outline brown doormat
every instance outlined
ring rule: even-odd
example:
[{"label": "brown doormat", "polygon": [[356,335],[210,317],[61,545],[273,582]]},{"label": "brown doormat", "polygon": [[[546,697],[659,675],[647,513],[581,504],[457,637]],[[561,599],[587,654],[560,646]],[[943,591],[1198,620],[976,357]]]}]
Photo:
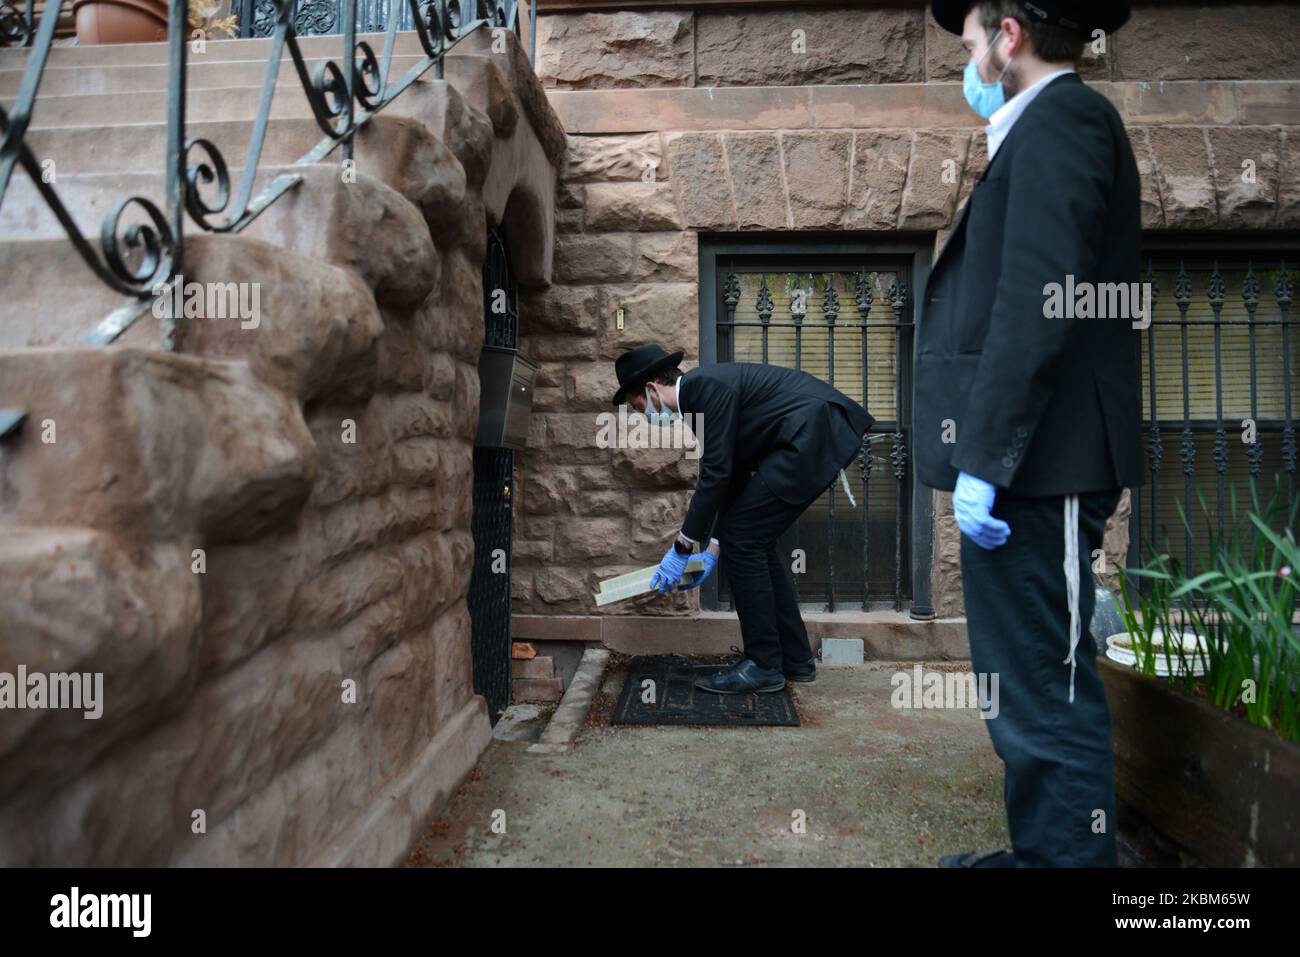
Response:
[{"label": "brown doormat", "polygon": [[778,693],[718,694],[696,688],[694,684],[698,677],[726,669],[731,663],[699,662],[680,656],[638,656],[633,659],[619,700],[610,720],[611,725],[766,726],[801,726],[788,685]]}]

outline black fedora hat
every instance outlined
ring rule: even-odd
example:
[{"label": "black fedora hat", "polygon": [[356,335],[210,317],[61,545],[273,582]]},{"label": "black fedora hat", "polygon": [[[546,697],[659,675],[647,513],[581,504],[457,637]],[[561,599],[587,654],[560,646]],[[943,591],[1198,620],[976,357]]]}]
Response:
[{"label": "black fedora hat", "polygon": [[615,371],[620,386],[613,396],[613,404],[617,406],[622,404],[625,391],[642,385],[660,369],[676,367],[683,359],[684,353],[680,351],[670,354],[657,344],[647,344],[625,352],[615,361]]},{"label": "black fedora hat", "polygon": [[[1021,5],[1026,17],[1032,21],[1055,24],[1089,37],[1095,29],[1109,32],[1117,29],[1130,19],[1130,0],[1022,0]],[[932,0],[931,9],[936,22],[947,31],[958,36],[962,34],[966,16],[977,0]]]}]

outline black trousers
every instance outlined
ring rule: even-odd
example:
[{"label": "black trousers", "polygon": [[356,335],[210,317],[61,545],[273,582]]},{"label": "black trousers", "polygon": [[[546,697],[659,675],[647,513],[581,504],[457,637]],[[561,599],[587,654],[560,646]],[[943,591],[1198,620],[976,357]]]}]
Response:
[{"label": "black trousers", "polygon": [[813,656],[804,622],[799,611],[795,589],[785,564],[791,557],[778,554],[777,540],[819,496],[794,506],[778,498],[757,473],[741,481],[736,494],[718,519],[714,531],[721,548],[720,563],[730,585],[741,629],[744,654],[766,669],[781,669],[784,661],[803,663]]},{"label": "black trousers", "polygon": [[963,588],[974,672],[998,678],[998,711],[987,723],[994,747],[1005,766],[1004,794],[1010,834],[1018,866],[1116,867],[1115,787],[1109,711],[1089,629],[1095,601],[1091,554],[1101,546],[1106,521],[1117,505],[1119,490],[1079,495],[1079,608],[1082,632],[1075,656],[1074,701],[1070,703],[1069,615],[1064,567],[1064,498],[1016,498],[999,491],[992,512],[1012,528],[1006,544],[986,551],[963,536],[961,542]]}]

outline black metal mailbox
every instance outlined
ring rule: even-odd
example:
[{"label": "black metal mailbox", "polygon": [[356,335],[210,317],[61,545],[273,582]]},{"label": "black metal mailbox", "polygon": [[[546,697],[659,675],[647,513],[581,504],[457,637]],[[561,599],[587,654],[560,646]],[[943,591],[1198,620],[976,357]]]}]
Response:
[{"label": "black metal mailbox", "polygon": [[540,367],[512,349],[484,346],[479,363],[480,387],[480,413],[479,428],[475,442],[475,446],[502,447],[520,450],[526,448],[535,382]]}]

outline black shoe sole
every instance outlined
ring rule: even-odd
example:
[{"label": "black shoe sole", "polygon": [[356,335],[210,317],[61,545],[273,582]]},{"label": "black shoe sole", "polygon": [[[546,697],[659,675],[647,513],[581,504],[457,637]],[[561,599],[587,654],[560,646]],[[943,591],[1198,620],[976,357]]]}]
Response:
[{"label": "black shoe sole", "polygon": [[793,682],[810,683],[816,681],[816,674],[804,676],[786,674],[785,677],[788,682]]},{"label": "black shoe sole", "polygon": [[782,680],[781,684],[777,685],[753,689],[733,690],[724,690],[705,686],[699,681],[695,682],[695,687],[711,693],[726,694],[771,693],[778,692],[785,688],[785,681]]}]

